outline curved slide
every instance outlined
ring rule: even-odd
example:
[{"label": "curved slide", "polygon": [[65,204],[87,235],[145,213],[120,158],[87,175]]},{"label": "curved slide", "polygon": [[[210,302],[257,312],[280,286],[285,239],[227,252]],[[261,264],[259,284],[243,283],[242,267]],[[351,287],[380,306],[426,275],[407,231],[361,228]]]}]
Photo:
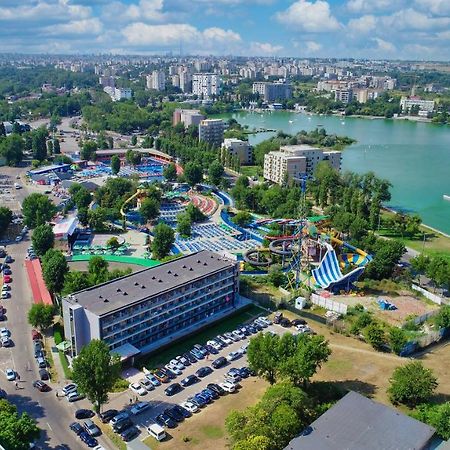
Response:
[{"label": "curved slide", "polygon": [[327,251],[321,261],[319,267],[313,270],[312,274],[318,286],[324,289],[328,289],[334,291],[338,291],[342,289],[347,288],[360,277],[366,267],[358,267],[345,275],[341,273],[339,262],[335,252],[331,245],[325,244],[327,248]]}]

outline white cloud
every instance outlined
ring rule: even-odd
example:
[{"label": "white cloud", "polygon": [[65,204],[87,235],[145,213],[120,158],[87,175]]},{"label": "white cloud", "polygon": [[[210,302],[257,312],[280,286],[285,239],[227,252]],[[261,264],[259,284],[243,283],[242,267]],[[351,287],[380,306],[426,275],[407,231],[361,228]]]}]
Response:
[{"label": "white cloud", "polygon": [[420,9],[430,12],[435,15],[450,15],[450,0],[415,0],[415,5]]},{"label": "white cloud", "polygon": [[440,29],[447,29],[450,25],[450,17],[433,17],[417,11],[411,8],[409,8],[400,10],[389,16],[384,16],[379,18],[387,29],[398,30],[425,30],[436,31]]},{"label": "white cloud", "polygon": [[270,43],[264,42],[266,43],[260,42],[251,42],[250,47],[250,52],[252,55],[259,56],[268,56],[277,55],[283,50],[283,46],[279,45],[274,45]]},{"label": "white cloud", "polygon": [[323,48],[322,44],[318,43],[314,41],[307,41],[305,42],[306,46],[306,50],[310,55],[319,51]]},{"label": "white cloud", "polygon": [[331,13],[328,2],[321,0],[314,1],[299,0],[291,4],[289,8],[276,14],[277,20],[282,23],[298,30],[308,32],[317,33],[334,31],[338,30],[341,26],[335,17]]},{"label": "white cloud", "polygon": [[364,15],[358,18],[350,20],[347,25],[350,32],[355,33],[368,33],[372,31],[376,28],[377,20],[375,16],[371,15]]},{"label": "white cloud", "polygon": [[43,32],[50,35],[63,35],[62,37],[69,35],[87,35],[85,34],[93,35],[101,33],[103,26],[99,19],[95,18],[87,19],[77,20],[62,24],[53,25],[43,28]]},{"label": "white cloud", "polygon": [[377,44],[376,50],[385,53],[392,53],[396,51],[396,49],[395,45],[387,41],[380,38],[375,38],[371,39]]},{"label": "white cloud", "polygon": [[402,0],[349,0],[346,6],[349,11],[353,13],[373,13],[378,11],[382,11],[391,10],[392,8],[401,7]]}]

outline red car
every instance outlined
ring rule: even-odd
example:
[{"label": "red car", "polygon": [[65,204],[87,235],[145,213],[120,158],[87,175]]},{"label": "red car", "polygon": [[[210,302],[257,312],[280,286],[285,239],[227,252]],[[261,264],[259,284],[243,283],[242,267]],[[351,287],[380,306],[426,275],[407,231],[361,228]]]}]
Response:
[{"label": "red car", "polygon": [[31,332],[32,335],[32,339],[33,341],[42,339],[42,336],[40,332],[34,329]]},{"label": "red car", "polygon": [[4,283],[11,283],[12,281],[12,279],[10,275],[5,275],[3,279]]}]

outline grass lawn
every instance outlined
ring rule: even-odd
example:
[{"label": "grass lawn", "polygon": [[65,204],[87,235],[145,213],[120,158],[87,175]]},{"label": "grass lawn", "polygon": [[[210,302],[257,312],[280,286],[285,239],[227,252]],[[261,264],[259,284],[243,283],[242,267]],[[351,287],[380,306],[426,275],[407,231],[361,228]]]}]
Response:
[{"label": "grass lawn", "polygon": [[116,434],[108,424],[104,424],[99,420],[95,416],[94,421],[99,428],[101,429],[102,433],[108,437],[110,441],[114,444],[114,447],[120,450],[127,450],[127,444],[121,439],[120,435]]},{"label": "grass lawn", "polygon": [[249,308],[239,312],[232,316],[223,320],[216,324],[200,332],[186,338],[184,338],[178,343],[173,343],[166,349],[142,359],[138,361],[138,367],[145,367],[150,370],[164,364],[168,361],[176,356],[188,351],[197,343],[204,343],[218,334],[233,330],[237,326],[265,312],[264,310],[254,305],[250,305]]},{"label": "grass lawn", "polygon": [[70,368],[69,369],[69,364],[66,356],[63,351],[59,351],[59,356],[62,368],[63,368],[65,378],[68,380],[71,380],[72,378],[72,372]]},{"label": "grass lawn", "polygon": [[240,170],[241,174],[249,177],[258,176],[258,171],[259,167],[257,166],[241,166]]},{"label": "grass lawn", "polygon": [[143,442],[153,450],[180,450],[184,449],[203,450],[216,450],[228,448],[228,443],[227,434],[225,428],[225,420],[227,416],[233,409],[242,410],[248,406],[253,405],[260,399],[268,386],[268,383],[256,377],[252,377],[242,381],[242,387],[239,392],[221,397],[221,398],[183,422],[175,429],[168,431],[168,439],[158,443],[151,437],[146,438]]}]

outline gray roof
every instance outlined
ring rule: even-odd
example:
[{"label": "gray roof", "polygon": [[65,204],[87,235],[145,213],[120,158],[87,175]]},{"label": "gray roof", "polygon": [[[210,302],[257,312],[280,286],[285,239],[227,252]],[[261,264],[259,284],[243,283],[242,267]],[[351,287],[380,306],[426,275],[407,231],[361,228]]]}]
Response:
[{"label": "gray roof", "polygon": [[424,448],[436,432],[433,428],[404,414],[384,405],[369,399],[355,392],[350,392],[311,424],[311,428],[302,435],[293,439],[284,450],[419,450]]},{"label": "gray roof", "polygon": [[100,316],[108,314],[116,310],[133,304],[155,295],[162,293],[210,274],[234,266],[234,262],[210,251],[203,250],[199,252],[173,260],[155,267],[147,268],[129,275],[75,293],[65,298],[72,304],[78,304],[95,314]]}]

